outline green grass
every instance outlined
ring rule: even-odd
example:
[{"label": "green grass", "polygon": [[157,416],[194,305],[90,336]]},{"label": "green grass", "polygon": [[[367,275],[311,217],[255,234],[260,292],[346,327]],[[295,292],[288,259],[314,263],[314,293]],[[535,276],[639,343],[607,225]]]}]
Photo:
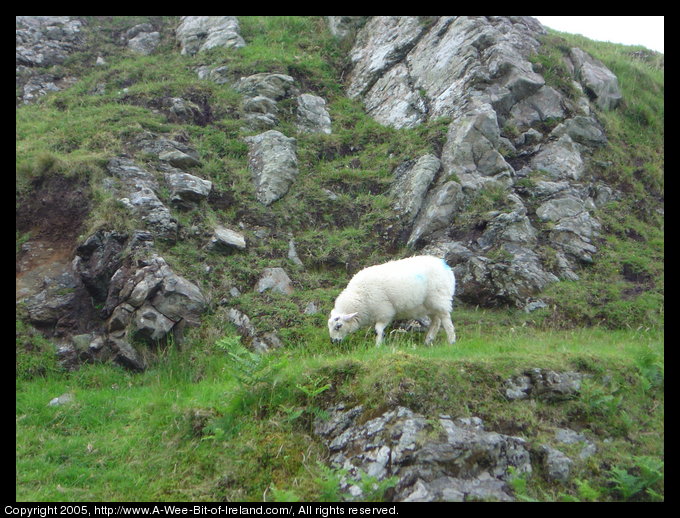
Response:
[{"label": "green grass", "polygon": [[[628,467],[631,454],[663,458],[663,438],[652,433],[663,425],[663,332],[609,330],[544,331],[521,327],[502,330],[500,325],[475,329],[473,325],[458,323],[459,344],[424,347],[421,336],[391,336],[383,347],[375,348],[372,337],[355,335],[335,349],[329,346],[322,328],[307,346],[263,356],[249,354],[231,334],[209,346],[170,350],[158,364],[142,374],[132,374],[112,365],[87,365],[72,373],[55,373],[17,381],[17,501],[79,501],[262,500],[285,491],[304,500],[319,500],[330,477],[324,470],[325,448],[311,432],[311,423],[329,405],[340,402],[365,404],[368,412],[378,412],[386,405],[401,404],[428,415],[480,416],[489,430],[501,430],[511,422],[532,442],[550,436],[554,427],[577,426],[588,430],[598,446],[598,456],[578,468],[578,476],[605,490],[602,499],[622,499],[607,483],[608,466]],[[579,398],[559,404],[532,401],[508,402],[501,395],[502,381],[528,367],[576,369],[592,376]],[[528,485],[534,498],[551,500],[555,488],[535,478]],[[51,399],[66,392],[74,393],[74,402],[63,406],[47,406]],[[577,487],[566,486],[561,492],[578,496]]]}]

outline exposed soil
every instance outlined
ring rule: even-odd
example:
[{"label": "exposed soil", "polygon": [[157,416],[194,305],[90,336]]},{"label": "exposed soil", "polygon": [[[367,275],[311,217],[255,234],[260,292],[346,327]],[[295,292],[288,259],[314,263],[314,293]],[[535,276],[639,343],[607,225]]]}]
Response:
[{"label": "exposed soil", "polygon": [[70,267],[77,238],[90,208],[90,189],[86,180],[55,174],[47,174],[34,179],[30,194],[18,200],[16,210],[16,231],[23,235],[27,233],[31,236],[21,247],[16,256],[16,296],[18,300],[34,294],[42,290],[45,283],[63,273]]}]

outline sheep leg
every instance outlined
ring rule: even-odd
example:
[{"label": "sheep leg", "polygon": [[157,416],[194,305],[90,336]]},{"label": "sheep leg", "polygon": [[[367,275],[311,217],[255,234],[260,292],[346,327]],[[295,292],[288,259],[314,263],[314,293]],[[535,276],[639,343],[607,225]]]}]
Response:
[{"label": "sheep leg", "polygon": [[447,335],[447,338],[450,344],[454,344],[456,342],[456,338],[455,329],[451,319],[450,314],[446,314],[441,320],[444,328]]},{"label": "sheep leg", "polygon": [[432,319],[428,332],[425,339],[425,344],[429,344],[433,341],[437,334],[439,330],[441,322],[441,318],[435,315]]},{"label": "sheep leg", "polygon": [[390,322],[378,322],[375,324],[376,340],[376,346],[380,346],[383,340],[384,330]]}]

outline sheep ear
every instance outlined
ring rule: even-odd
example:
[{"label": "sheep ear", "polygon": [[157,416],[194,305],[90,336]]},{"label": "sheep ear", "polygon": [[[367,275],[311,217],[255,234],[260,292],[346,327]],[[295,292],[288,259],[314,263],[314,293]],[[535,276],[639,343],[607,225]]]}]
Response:
[{"label": "sheep ear", "polygon": [[358,312],[354,312],[356,313],[346,314],[341,316],[342,320],[346,322],[349,321],[358,315]]}]

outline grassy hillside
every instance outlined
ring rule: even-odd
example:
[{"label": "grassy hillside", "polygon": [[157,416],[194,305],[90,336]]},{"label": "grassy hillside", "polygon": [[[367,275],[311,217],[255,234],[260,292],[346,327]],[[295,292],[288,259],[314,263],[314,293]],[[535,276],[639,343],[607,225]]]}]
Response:
[{"label": "grassy hillside", "polygon": [[[342,80],[346,48],[331,38],[321,17],[240,17],[241,33],[248,45],[241,50],[215,50],[192,57],[179,55],[172,36],[177,17],[151,17],[164,31],[157,53],[143,58],[122,50],[116,43],[121,31],[147,18],[95,17],[88,20],[85,49],[61,66],[61,72],[81,78],[71,88],[17,108],[17,206],[30,199],[38,179],[57,176],[82,181],[91,207],[76,241],[101,228],[127,230],[135,228],[121,205],[100,187],[108,158],[129,150],[132,139],[143,131],[185,136],[200,153],[202,164],[194,174],[211,180],[223,203],[202,202],[198,210],[175,214],[186,233],[177,243],[157,242],[157,249],[175,271],[198,284],[214,301],[201,326],[190,330],[181,348],[172,344],[157,351],[158,362],[143,374],[133,374],[113,365],[86,365],[74,372],[63,372],[53,359],[53,345],[17,321],[16,498],[23,501],[340,500],[339,472],[326,467],[327,451],[312,431],[312,423],[334,402],[361,403],[376,410],[399,403],[425,415],[481,416],[487,429],[526,437],[537,445],[558,426],[584,430],[597,444],[598,454],[579,464],[568,485],[545,483],[540,474],[513,483],[518,498],[545,500],[663,500],[664,414],[663,58],[635,48],[599,43],[554,32],[546,37],[540,60],[557,86],[566,77],[558,58],[576,45],[602,60],[619,78],[625,104],[601,117],[610,145],[597,152],[588,176],[605,180],[624,196],[595,213],[605,228],[594,264],[580,271],[581,281],[556,283],[544,294],[549,307],[532,313],[457,307],[453,317],[459,339],[457,345],[425,347],[421,335],[393,333],[385,347],[375,349],[372,337],[359,333],[339,346],[329,346],[325,322],[334,297],[359,267],[410,254],[386,192],[397,164],[429,152],[440,154],[448,121],[433,121],[408,131],[382,127],[365,115],[360,103],[344,98]],[[293,75],[300,89],[326,98],[333,125],[332,135],[297,134],[292,106],[280,101],[280,132],[296,136],[300,173],[291,192],[268,209],[256,202],[247,165],[247,147],[237,114],[241,98],[231,87],[197,79],[197,65],[225,65],[234,79],[263,71]],[[533,366],[590,373],[579,398],[558,404],[533,401],[507,402],[500,391],[503,380]],[[237,307],[256,321],[259,332],[275,330],[286,347],[263,357],[247,352],[225,315],[229,307]],[[204,250],[205,236],[216,224],[233,225],[246,225],[247,251],[227,256]],[[179,95],[211,110],[203,124],[174,124],[157,112],[159,98]],[[284,266],[295,283],[293,295],[257,294],[252,288],[264,267]],[[291,235],[306,268],[296,268],[286,259]],[[69,392],[74,401],[62,406],[47,406],[48,401]],[[101,54],[108,61],[103,68],[85,66]],[[219,304],[233,286],[243,294]],[[30,238],[30,227],[17,232],[18,243]],[[386,487],[377,487],[368,498],[380,500]],[[315,314],[302,313],[311,301],[321,310]],[[331,204],[326,189],[338,196]]]}]

